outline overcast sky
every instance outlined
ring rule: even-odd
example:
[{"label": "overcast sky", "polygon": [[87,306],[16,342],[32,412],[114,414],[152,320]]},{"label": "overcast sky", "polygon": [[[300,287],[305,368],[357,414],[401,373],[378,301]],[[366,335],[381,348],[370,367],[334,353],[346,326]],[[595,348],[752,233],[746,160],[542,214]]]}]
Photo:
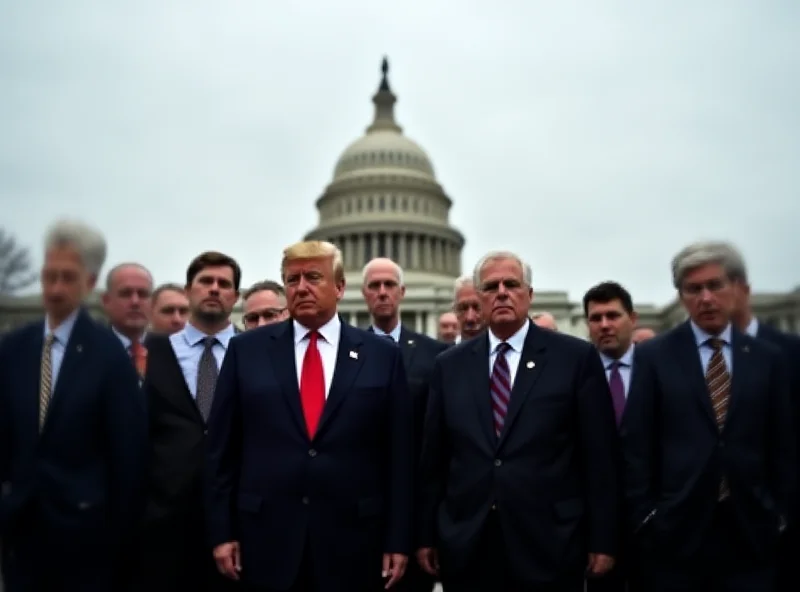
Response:
[{"label": "overcast sky", "polygon": [[110,238],[109,264],[136,259],[152,269],[157,282],[181,280],[190,259],[204,249],[219,249],[239,259],[246,284],[278,274],[281,248],[298,239],[318,221],[313,203],[330,180],[339,153],[369,125],[382,55],[389,54],[398,123],[430,154],[439,181],[454,201],[450,219],[467,237],[462,263],[467,270],[487,249],[511,248],[530,260],[537,290],[567,290],[577,300],[593,282],[614,278],[629,287],[637,301],[663,304],[672,298],[668,260],[684,243],[700,238],[732,238],[744,250],[757,291],[785,291],[799,284],[800,148],[800,1],[679,0],[644,2],[625,0],[506,0],[502,2],[408,0],[388,4],[365,0],[310,1],[222,0],[0,0],[0,221],[41,261],[41,237],[48,223],[65,214],[96,223]]}]

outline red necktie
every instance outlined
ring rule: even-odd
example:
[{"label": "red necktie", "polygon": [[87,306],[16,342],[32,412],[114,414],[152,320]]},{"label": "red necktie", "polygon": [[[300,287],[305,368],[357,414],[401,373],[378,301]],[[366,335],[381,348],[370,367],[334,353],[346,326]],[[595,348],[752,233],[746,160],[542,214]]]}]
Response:
[{"label": "red necktie", "polygon": [[132,342],[130,348],[130,354],[133,360],[135,367],[140,378],[143,379],[146,373],[147,351],[145,347],[137,340]]},{"label": "red necktie", "polygon": [[308,334],[308,347],[303,360],[300,383],[300,397],[309,437],[313,438],[319,424],[325,402],[325,388],[324,371],[321,357],[317,344],[319,335],[315,330]]}]

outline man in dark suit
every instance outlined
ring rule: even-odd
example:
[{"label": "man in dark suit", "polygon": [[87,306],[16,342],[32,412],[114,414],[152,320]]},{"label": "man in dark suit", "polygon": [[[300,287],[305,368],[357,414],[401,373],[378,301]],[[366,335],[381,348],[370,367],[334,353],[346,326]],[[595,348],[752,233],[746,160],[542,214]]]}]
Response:
[{"label": "man in dark suit", "polygon": [[502,590],[582,592],[585,572],[600,576],[612,568],[618,540],[619,458],[614,414],[601,362],[591,343],[534,326],[528,318],[532,295],[530,267],[512,253],[499,252],[486,255],[475,268],[475,282],[488,333],[449,349],[436,358],[425,425],[420,494],[418,560],[428,573],[440,573],[445,589],[484,592]]},{"label": "man in dark suit", "polygon": [[627,509],[642,557],[646,589],[656,592],[745,591],[759,592],[772,589],[777,541],[786,524],[789,498],[796,469],[787,380],[779,352],[769,344],[737,331],[730,323],[734,297],[733,280],[744,266],[738,252],[725,243],[711,242],[689,245],[672,260],[673,281],[690,320],[670,331],[636,347],[632,381],[621,433],[624,453]]},{"label": "man in dark suit", "polygon": [[123,569],[142,504],[141,488],[146,450],[146,419],[137,376],[128,356],[111,330],[95,322],[80,304],[94,288],[107,251],[103,235],[80,222],[60,221],[47,234],[41,279],[46,317],[7,336],[0,346],[0,479],[3,493],[0,502],[0,536],[3,541],[3,565],[6,592],[109,591],[124,583]]},{"label": "man in dark suit", "polygon": [[[739,274],[732,278],[735,302],[732,320],[738,329],[753,337],[767,341],[777,347],[783,354],[784,360],[789,376],[793,411],[792,416],[796,447],[796,451],[800,451],[800,337],[776,329],[754,317],[750,301],[751,291],[746,270],[743,265]],[[795,492],[789,509],[790,519],[786,530],[782,536],[779,552],[776,590],[787,590],[796,586],[797,575],[796,564],[800,551],[800,529],[797,524],[800,517],[800,463],[797,463],[798,473],[795,480]]]},{"label": "man in dark suit", "polygon": [[229,317],[238,297],[241,273],[238,263],[227,255],[213,251],[199,254],[187,267],[185,291],[189,300],[189,320],[183,329],[170,335],[149,334],[147,342],[148,353],[144,389],[147,398],[150,428],[147,504],[140,535],[139,564],[133,588],[138,591],[190,589],[194,592],[216,591],[233,585],[218,573],[205,534],[204,521],[203,476],[208,415],[219,370],[235,331]]},{"label": "man in dark suit", "polygon": [[253,590],[314,591],[376,590],[395,584],[403,575],[411,543],[413,448],[413,418],[400,349],[383,338],[341,323],[336,306],[344,291],[345,282],[341,252],[331,243],[311,241],[296,244],[283,251],[282,274],[291,320],[245,332],[232,341],[219,377],[209,424],[207,506],[209,535],[219,570]]},{"label": "man in dark suit", "polygon": [[[436,356],[447,348],[447,344],[410,330],[400,323],[400,306],[405,293],[402,268],[389,258],[375,258],[364,267],[362,291],[366,304],[372,318],[372,324],[368,330],[399,345],[401,349],[413,408],[414,422],[414,460],[417,467],[421,450],[422,430],[427,403],[430,379]],[[396,590],[412,592],[430,592],[434,585],[434,578],[422,570],[416,561],[411,561],[403,578],[397,585]]]}]

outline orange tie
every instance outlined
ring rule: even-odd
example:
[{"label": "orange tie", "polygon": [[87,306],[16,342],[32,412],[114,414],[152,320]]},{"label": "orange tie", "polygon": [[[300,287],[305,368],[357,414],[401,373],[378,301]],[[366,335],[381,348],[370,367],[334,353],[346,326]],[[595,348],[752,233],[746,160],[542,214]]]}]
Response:
[{"label": "orange tie", "polygon": [[143,380],[146,372],[147,358],[147,350],[138,340],[133,342],[130,347],[130,354],[133,360],[135,368],[141,379]]}]

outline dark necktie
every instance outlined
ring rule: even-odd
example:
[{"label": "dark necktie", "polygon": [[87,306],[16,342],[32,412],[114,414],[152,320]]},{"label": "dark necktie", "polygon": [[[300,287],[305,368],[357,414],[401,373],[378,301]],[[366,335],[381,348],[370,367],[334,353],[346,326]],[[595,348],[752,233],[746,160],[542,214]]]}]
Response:
[{"label": "dark necktie", "polygon": [[382,335],[382,336],[392,342],[393,344],[396,343],[394,339],[391,335],[387,334]]},{"label": "dark necktie", "polygon": [[621,422],[626,400],[624,383],[619,369],[622,364],[618,361],[613,361],[610,365],[609,387],[610,387],[617,426],[619,426]]},{"label": "dark necktie", "polygon": [[[731,378],[724,359],[723,350],[724,341],[717,338],[710,338],[706,343],[713,351],[705,376],[707,386],[719,431],[721,432],[724,427],[729,404],[731,384]],[[723,477],[720,486],[719,500],[727,498],[730,492],[727,480]]]},{"label": "dark necktie", "polygon": [[201,356],[198,367],[196,395],[196,403],[204,420],[207,420],[211,409],[214,391],[219,371],[216,359],[213,353],[213,346],[218,342],[215,336],[206,336],[203,340],[204,349]]},{"label": "dark necktie", "polygon": [[498,345],[496,349],[496,356],[490,380],[490,386],[495,432],[499,438],[503,428],[510,400],[511,388],[511,378],[509,365],[506,356],[506,352],[510,349],[510,345],[504,342]]},{"label": "dark necktie", "polygon": [[301,403],[309,437],[313,439],[319,424],[325,403],[325,387],[324,368],[318,346],[319,335],[317,331],[308,332],[308,346],[304,356],[301,372],[300,389]]}]

